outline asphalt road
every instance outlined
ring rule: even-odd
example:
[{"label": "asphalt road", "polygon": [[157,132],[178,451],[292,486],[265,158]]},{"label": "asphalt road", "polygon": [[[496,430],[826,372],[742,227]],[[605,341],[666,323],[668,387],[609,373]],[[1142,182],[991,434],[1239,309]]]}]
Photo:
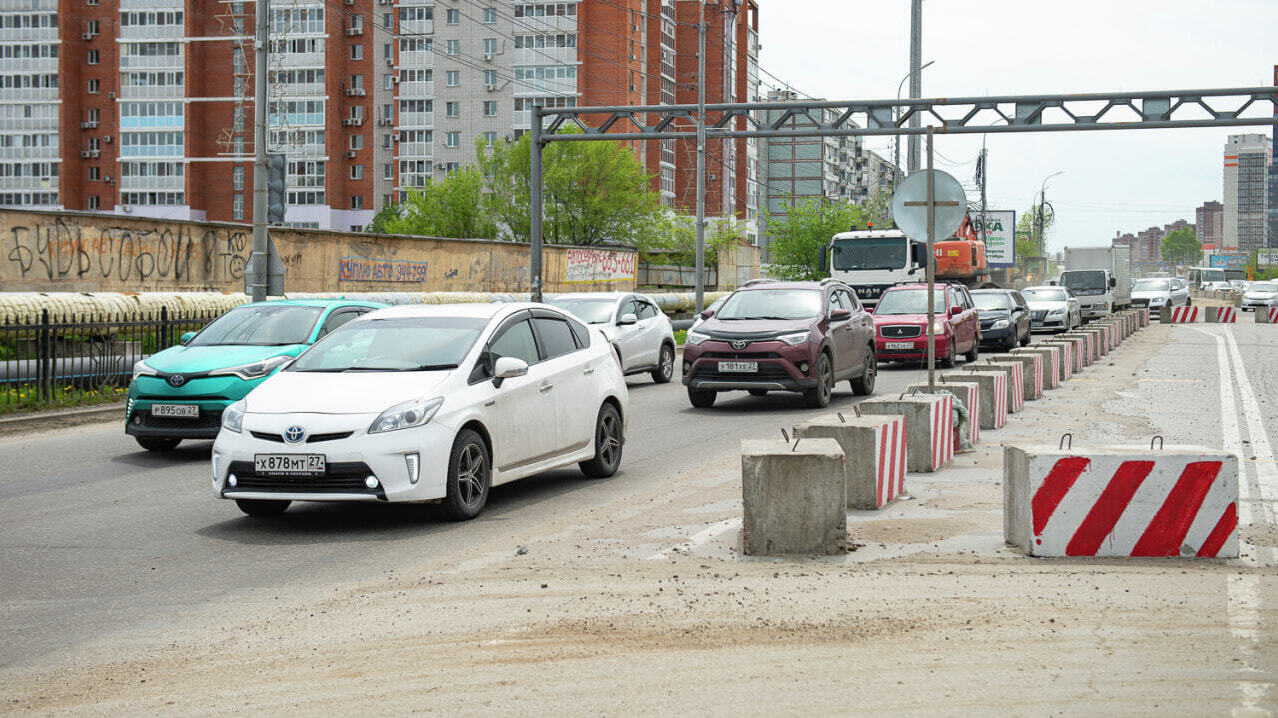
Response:
[{"label": "asphalt road", "polygon": [[[450,523],[433,505],[294,504],[280,520],[253,520],[242,515],[232,502],[213,499],[209,486],[209,442],[186,442],[171,455],[142,451],[116,421],[0,440],[0,605],[3,609],[0,667],[29,665],[62,651],[77,651],[87,642],[121,640],[130,633],[164,629],[176,615],[219,604],[232,605],[246,597],[301,601],[322,594],[329,585],[384,576],[404,564],[406,556],[453,556],[465,561],[469,546],[536,531],[536,526],[568,518],[580,509],[643,494],[696,473],[697,466],[738,454],[742,438],[774,437],[812,415],[847,409],[857,401],[846,382],[838,385],[829,410],[805,410],[800,394],[775,393],[759,399],[742,392],[724,393],[710,411],[691,408],[682,384],[655,385],[643,374],[630,379],[631,414],[621,472],[610,481],[586,482],[576,470],[559,471],[495,488],[480,519],[463,524]],[[876,395],[890,394],[927,377],[922,369],[893,364],[880,374]]]}]

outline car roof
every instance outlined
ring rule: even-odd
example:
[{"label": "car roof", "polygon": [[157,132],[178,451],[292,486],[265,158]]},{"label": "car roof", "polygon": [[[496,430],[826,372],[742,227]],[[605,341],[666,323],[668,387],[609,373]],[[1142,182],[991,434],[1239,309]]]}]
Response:
[{"label": "car roof", "polygon": [[1062,286],[1056,285],[1037,285],[1033,286],[1028,286],[1019,291],[1036,290],[1063,290],[1068,288]]},{"label": "car roof", "polygon": [[1018,290],[1002,288],[983,288],[979,289],[974,289],[969,291],[973,294],[988,294],[999,293],[1008,294],[1013,293]]},{"label": "car roof", "polygon": [[364,318],[378,319],[424,317],[466,317],[486,319],[513,314],[519,310],[530,309],[540,309],[568,316],[564,311],[543,303],[525,302],[492,302],[488,303],[422,304],[398,305],[387,307],[368,314]]},{"label": "car roof", "polygon": [[583,292],[557,293],[550,296],[549,300],[564,299],[591,299],[610,300],[615,301],[628,296],[646,296],[632,292],[617,292]]},{"label": "car roof", "polygon": [[[927,283],[903,283],[888,288],[885,292],[903,289],[911,289],[913,290],[920,289],[927,290]],[[962,286],[957,284],[945,282],[937,282],[933,285],[938,289]]]},{"label": "car roof", "polygon": [[335,299],[279,299],[253,303],[240,306],[278,305],[318,307],[323,308],[338,306],[360,306],[378,309],[388,306],[387,304],[361,300]]},{"label": "car roof", "polygon": [[843,283],[836,280],[832,282],[827,280],[826,282],[812,281],[779,281],[770,281],[738,287],[735,291],[744,291],[790,289],[819,290],[826,286],[833,284],[843,285]]}]

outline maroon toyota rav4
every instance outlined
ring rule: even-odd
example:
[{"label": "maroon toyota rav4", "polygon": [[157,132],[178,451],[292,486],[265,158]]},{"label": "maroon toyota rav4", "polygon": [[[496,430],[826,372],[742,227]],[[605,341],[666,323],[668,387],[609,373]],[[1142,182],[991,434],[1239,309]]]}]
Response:
[{"label": "maroon toyota rav4", "polygon": [[836,381],[849,380],[856,395],[872,394],[877,372],[873,321],[848,285],[832,280],[818,282],[760,282],[736,290],[716,312],[704,312],[705,320],[687,334],[683,358],[683,382],[688,388],[689,400],[694,407],[711,407],[720,391],[743,390],[760,397],[771,391],[801,392],[809,408],[827,407]]}]

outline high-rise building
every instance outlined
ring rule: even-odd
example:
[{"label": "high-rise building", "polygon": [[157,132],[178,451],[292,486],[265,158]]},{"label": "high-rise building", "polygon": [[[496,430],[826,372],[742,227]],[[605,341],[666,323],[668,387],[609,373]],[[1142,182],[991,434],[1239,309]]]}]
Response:
[{"label": "high-rise building", "polygon": [[1221,248],[1248,252],[1264,245],[1268,216],[1266,212],[1268,172],[1272,159],[1272,144],[1270,138],[1262,134],[1229,135],[1224,152],[1224,186],[1223,219]]},{"label": "high-rise building", "polygon": [[[1272,154],[1267,176],[1268,181],[1267,196],[1267,235],[1265,246],[1270,247],[1278,247],[1278,104],[1274,109],[1275,122],[1272,128],[1271,146]],[[1274,85],[1278,88],[1278,65],[1274,66]]]},{"label": "high-rise building", "polygon": [[1206,202],[1197,208],[1195,212],[1197,239],[1205,245],[1219,245],[1222,239],[1223,229],[1223,205],[1215,200]]},{"label": "high-rise building", "polygon": [[[461,0],[290,0],[270,8],[268,151],[287,156],[287,224],[344,230],[363,227],[379,208],[475,159],[477,144],[516,138],[529,129],[533,106],[633,105],[695,101],[696,0],[564,0],[557,2]],[[231,0],[0,0],[0,206],[101,210],[161,217],[237,221],[252,220],[254,56],[252,40],[255,2]],[[746,102],[757,94],[757,6],[753,0],[707,2],[707,102]],[[755,218],[753,142],[713,143],[708,161],[707,214]],[[634,146],[668,205],[687,212],[695,205],[695,143],[682,141]]]}]

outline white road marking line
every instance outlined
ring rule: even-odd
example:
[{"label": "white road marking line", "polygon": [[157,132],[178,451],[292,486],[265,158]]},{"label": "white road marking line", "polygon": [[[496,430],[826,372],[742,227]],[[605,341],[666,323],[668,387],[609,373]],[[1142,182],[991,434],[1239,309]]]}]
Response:
[{"label": "white road marking line", "polygon": [[1231,327],[1224,325],[1224,338],[1229,347],[1236,381],[1239,385],[1242,402],[1251,442],[1252,455],[1257,458],[1256,469],[1258,476],[1258,492],[1261,503],[1262,519],[1274,524],[1273,502],[1278,496],[1278,469],[1274,464],[1274,455],[1263,420],[1263,415],[1250,381]]},{"label": "white road marking line", "polygon": [[710,541],[727,531],[740,528],[742,524],[742,518],[732,518],[712,524],[706,528],[690,537],[684,542],[678,545],[649,556],[646,560],[666,560],[671,552],[682,551],[689,551]]},{"label": "white road marking line", "polygon": [[1113,392],[1121,397],[1133,400],[1140,399],[1137,395],[1126,392],[1116,390]]}]

